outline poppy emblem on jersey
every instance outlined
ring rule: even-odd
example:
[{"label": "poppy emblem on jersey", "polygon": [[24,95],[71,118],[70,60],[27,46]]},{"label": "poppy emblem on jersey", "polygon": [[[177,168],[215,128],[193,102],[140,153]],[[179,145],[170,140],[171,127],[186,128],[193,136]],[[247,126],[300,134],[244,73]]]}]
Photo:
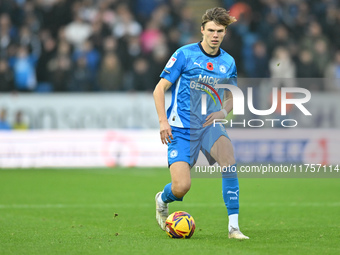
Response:
[{"label": "poppy emblem on jersey", "polygon": [[226,71],[226,67],[224,65],[220,65],[219,68],[220,72],[224,74],[225,74],[227,70]]},{"label": "poppy emblem on jersey", "polygon": [[210,62],[208,62],[207,65],[207,69],[211,71],[214,69],[213,64]]},{"label": "poppy emblem on jersey", "polygon": [[[220,103],[222,108],[223,108],[222,100],[221,99],[219,95],[215,89],[211,86],[207,84],[203,83],[199,83],[205,86],[211,90],[217,97],[217,99],[218,99]],[[202,88],[199,89],[205,92],[211,97],[215,104],[216,105],[217,105],[216,101],[214,97],[211,92],[206,89]]]}]

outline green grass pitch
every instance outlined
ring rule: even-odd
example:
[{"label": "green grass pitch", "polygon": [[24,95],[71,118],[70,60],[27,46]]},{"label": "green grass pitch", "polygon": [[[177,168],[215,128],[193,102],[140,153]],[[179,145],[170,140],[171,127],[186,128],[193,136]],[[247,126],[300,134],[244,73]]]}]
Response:
[{"label": "green grass pitch", "polygon": [[141,168],[116,168],[112,169],[84,169],[0,170],[0,254],[6,255],[15,254],[115,254],[233,254],[340,254],[340,179],[297,179],[292,178],[240,179],[240,204],[241,208],[240,221],[241,230],[252,239],[243,241],[227,239],[227,213],[222,200],[220,179],[193,179],[191,189],[182,202],[170,204],[170,212],[181,210],[189,212],[196,220],[196,231],[191,239],[185,240],[170,239],[158,226],[155,219],[154,196],[170,179],[168,170],[164,168],[145,169]]}]

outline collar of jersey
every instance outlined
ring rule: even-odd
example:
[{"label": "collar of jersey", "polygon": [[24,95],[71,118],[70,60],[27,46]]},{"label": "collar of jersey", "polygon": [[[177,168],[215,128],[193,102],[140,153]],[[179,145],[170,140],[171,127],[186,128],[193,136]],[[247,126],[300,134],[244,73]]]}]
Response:
[{"label": "collar of jersey", "polygon": [[207,56],[213,58],[218,57],[220,54],[220,49],[218,49],[218,51],[216,55],[212,55],[207,53],[208,52],[205,52],[201,44],[201,40],[198,44],[202,52]]}]

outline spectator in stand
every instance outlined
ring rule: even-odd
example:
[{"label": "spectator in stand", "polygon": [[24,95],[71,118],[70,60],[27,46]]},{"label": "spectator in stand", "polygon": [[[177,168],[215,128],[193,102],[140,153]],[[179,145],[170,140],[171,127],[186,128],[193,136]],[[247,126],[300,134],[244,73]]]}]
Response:
[{"label": "spectator in stand", "polygon": [[297,66],[297,77],[302,78],[316,77],[320,77],[321,76],[319,72],[318,68],[313,60],[313,58],[312,54],[309,50],[305,49],[301,51],[300,50]]},{"label": "spectator in stand", "polygon": [[185,6],[185,7],[181,9],[180,15],[179,25],[178,23],[177,27],[180,33],[181,34],[179,44],[184,45],[192,42],[192,38],[197,32],[197,26],[195,22],[194,21],[192,11],[190,7]]},{"label": "spectator in stand", "polygon": [[310,14],[311,12],[310,7],[306,1],[299,1],[298,4],[297,15],[296,13],[295,23],[294,23],[290,26],[292,29],[295,41],[299,41],[303,38],[306,31],[306,29],[310,23]]},{"label": "spectator in stand", "polygon": [[159,41],[158,45],[155,47],[152,53],[151,58],[152,56],[150,63],[151,70],[152,72],[150,76],[150,80],[152,79],[151,83],[150,81],[150,86],[146,87],[147,90],[153,90],[154,88],[155,87],[151,84],[155,84],[159,81],[159,77],[158,75],[163,72],[164,67],[169,59],[170,55],[170,51],[168,50],[164,36],[163,35],[163,39]]},{"label": "spectator in stand", "polygon": [[100,69],[98,78],[99,82],[99,86],[101,91],[118,91],[123,89],[123,77],[122,68],[118,58],[116,54],[112,53],[110,53],[105,55],[102,65]]},{"label": "spectator in stand", "polygon": [[315,42],[318,40],[322,40],[326,43],[327,47],[325,48],[328,48],[328,40],[322,32],[322,28],[320,24],[316,21],[314,21],[310,23],[308,27],[305,35],[302,40],[300,44],[300,48],[310,50],[313,54],[314,56],[315,48]]},{"label": "spectator in stand", "polygon": [[42,50],[43,48],[42,53],[37,63],[37,80],[39,84],[46,84],[46,85],[51,87],[50,80],[50,76],[48,68],[48,63],[55,57],[56,51],[56,41],[50,36],[49,35],[46,39],[42,40],[43,45]]},{"label": "spectator in stand", "polygon": [[126,38],[126,43],[122,44],[121,42],[118,52],[124,71],[128,72],[128,71],[133,69],[133,65],[136,59],[143,55],[142,52],[142,47],[140,41],[140,37],[136,36],[128,36],[130,37]]},{"label": "spectator in stand", "polygon": [[77,12],[74,16],[74,20],[69,24],[65,27],[65,34],[66,40],[70,43],[76,48],[81,48],[81,46],[91,35],[91,26],[83,20],[83,18]]},{"label": "spectator in stand", "polygon": [[65,92],[69,90],[72,74],[72,63],[69,57],[65,55],[57,55],[56,57],[49,62],[48,69],[50,79],[48,80],[51,82],[52,86],[52,90],[56,92]]},{"label": "spectator in stand", "polygon": [[94,85],[91,72],[88,66],[87,59],[85,56],[80,56],[77,60],[72,71],[70,87],[70,91],[73,92],[87,92],[93,90]]},{"label": "spectator in stand", "polygon": [[42,28],[42,26],[41,28],[43,18],[42,17],[37,11],[35,6],[33,2],[26,2],[24,8],[25,15],[23,24],[25,24],[33,34],[39,34],[39,33]]},{"label": "spectator in stand", "polygon": [[314,79],[321,77],[321,75],[317,66],[313,60],[313,58],[312,54],[309,50],[305,49],[306,50],[302,50],[299,54],[299,58],[297,62],[297,73],[298,81],[298,86],[301,87],[305,88],[309,90],[318,91],[322,90],[323,85],[321,79]]},{"label": "spectator in stand", "polygon": [[14,91],[14,79],[12,70],[10,69],[6,60],[4,59],[0,59],[0,92],[5,92]]},{"label": "spectator in stand", "polygon": [[257,41],[253,46],[253,54],[252,59],[253,65],[251,69],[249,71],[251,72],[248,72],[247,76],[253,78],[262,78],[269,77],[269,62],[266,45],[261,41]]},{"label": "spectator in stand", "polygon": [[141,91],[150,90],[154,88],[150,88],[151,84],[150,77],[150,65],[147,59],[142,57],[136,59],[133,66],[133,70],[127,75],[128,79],[125,83],[124,86],[124,90],[134,90]]},{"label": "spectator in stand", "polygon": [[[60,28],[72,23],[73,13],[77,12],[79,1],[69,0],[55,0],[50,1],[42,0],[38,0],[40,1],[35,1],[36,9],[38,13],[39,18],[42,22],[42,29],[46,29],[50,32],[53,37],[57,37]],[[81,34],[78,35],[81,36]]]},{"label": "spectator in stand", "polygon": [[21,110],[18,110],[15,115],[15,119],[12,127],[14,131],[15,130],[22,130],[20,131],[28,130],[29,128],[27,124],[23,121],[23,115]]},{"label": "spectator in stand", "polygon": [[15,30],[12,26],[11,23],[10,18],[8,14],[5,13],[0,15],[0,57],[8,57],[8,47],[14,42],[13,37],[14,39]]},{"label": "spectator in stand", "polygon": [[7,110],[5,108],[1,108],[3,109],[0,109],[0,130],[11,130],[11,127],[7,120]]},{"label": "spectator in stand", "polygon": [[98,11],[97,4],[92,0],[83,0],[80,6],[79,7],[79,14],[86,23],[92,24],[96,18],[98,14],[99,10]]},{"label": "spectator in stand", "polygon": [[83,57],[86,58],[87,67],[90,72],[90,81],[93,85],[94,84],[96,83],[96,79],[98,68],[99,68],[100,58],[101,57],[98,51],[94,48],[92,42],[89,40],[85,40],[87,41],[84,41],[80,49],[76,49],[73,54],[73,62],[77,62],[79,58]]},{"label": "spectator in stand", "polygon": [[143,53],[147,55],[148,54],[150,54],[159,42],[161,40],[162,34],[162,33],[159,28],[159,24],[154,21],[155,20],[150,20],[147,24],[145,29],[142,33],[140,37],[140,41],[142,48]]},{"label": "spectator in stand", "polygon": [[149,17],[155,13],[155,9],[161,4],[165,2],[165,0],[136,0],[134,4],[134,12],[136,13],[137,17],[143,24],[147,21]]},{"label": "spectator in stand", "polygon": [[185,0],[169,0],[170,12],[173,22],[173,26],[176,27],[178,27],[177,26],[181,20],[181,11],[185,6]]},{"label": "spectator in stand", "polygon": [[37,61],[37,57],[32,54],[29,54],[28,50],[26,47],[22,46],[18,48],[18,50],[16,56],[10,59],[10,66],[13,68],[14,72],[14,77],[16,89],[20,91],[25,92],[33,91],[36,87],[37,84],[35,67]]},{"label": "spectator in stand", "polygon": [[325,23],[324,28],[325,26],[325,32],[327,36],[333,44],[339,46],[340,44],[340,12],[339,8],[340,6],[338,4],[338,8],[332,4],[330,4],[327,9],[327,11]]},{"label": "spectator in stand", "polygon": [[32,33],[29,28],[28,26],[22,26],[20,29],[19,34],[15,42],[16,45],[22,46],[27,48],[30,54],[31,54],[39,58],[41,54],[41,43],[38,36]]},{"label": "spectator in stand", "polygon": [[70,57],[71,51],[71,45],[65,40],[61,40],[58,45],[56,53],[50,61],[49,61],[47,66],[48,70],[49,81],[52,85],[52,90],[56,92],[67,92],[70,87],[71,78],[72,70],[72,61]]},{"label": "spectator in stand", "polygon": [[142,26],[135,20],[133,15],[129,9],[127,4],[122,3],[118,6],[116,11],[118,16],[117,15],[117,20],[113,28],[113,35],[118,39],[122,38],[126,36],[138,36],[141,34],[142,30]]},{"label": "spectator in stand", "polygon": [[98,17],[92,24],[92,34],[89,38],[89,39],[92,43],[94,47],[97,51],[102,52],[103,48],[103,45],[105,38],[111,35],[111,32],[109,26],[106,24]]},{"label": "spectator in stand", "polygon": [[[156,23],[158,23],[161,30],[164,31],[168,31],[173,25],[174,22],[170,14],[170,10],[169,6],[165,4],[161,4],[155,9],[151,16],[151,20],[152,20]],[[147,22],[143,23],[146,24],[146,23]]]},{"label": "spectator in stand", "polygon": [[326,41],[322,39],[319,39],[315,41],[314,46],[314,61],[318,69],[318,74],[320,74],[320,78],[325,72],[325,70],[328,65],[331,61],[331,58],[327,42]]},{"label": "spectator in stand", "polygon": [[268,58],[266,45],[261,41],[257,41],[253,46],[253,54],[250,62],[254,63],[253,64],[250,69],[248,69],[247,77],[254,78],[251,81],[253,88],[253,105],[256,109],[260,109],[261,101],[261,94],[260,87],[262,80],[261,78],[265,78],[269,77],[269,60]]},{"label": "spectator in stand", "polygon": [[113,27],[116,21],[117,17],[117,15],[114,10],[116,8],[112,7],[115,5],[115,2],[110,0],[103,0],[105,1],[100,1],[98,4],[98,16],[97,18],[99,19],[106,25],[110,28],[110,33],[111,35],[111,30]]},{"label": "spectator in stand", "polygon": [[289,32],[286,27],[282,25],[279,25],[275,27],[271,37],[270,36],[269,43],[269,52],[272,53],[275,48],[279,46],[286,47],[288,47],[292,41]]},{"label": "spectator in stand", "polygon": [[327,67],[325,71],[325,75],[323,75],[327,78],[326,81],[325,85],[327,90],[330,91],[340,91],[340,50],[337,50],[335,54],[334,59]]},{"label": "spectator in stand", "polygon": [[296,76],[296,67],[294,63],[291,58],[289,51],[284,47],[280,46],[275,49],[274,50],[274,56],[270,59],[269,64],[270,76],[272,79],[274,88],[275,87],[280,87],[284,86],[289,87],[295,86],[295,82],[293,78],[297,77]]},{"label": "spectator in stand", "polygon": [[172,27],[167,34],[166,34],[168,38],[167,39],[168,48],[169,52],[175,52],[179,47],[180,49],[180,42],[179,44],[180,36],[181,36],[180,33],[177,28],[173,27]]},{"label": "spectator in stand", "polygon": [[108,36],[104,38],[102,50],[102,55],[105,55],[105,53],[112,52],[116,52],[118,49],[118,43],[115,37],[109,36]]}]

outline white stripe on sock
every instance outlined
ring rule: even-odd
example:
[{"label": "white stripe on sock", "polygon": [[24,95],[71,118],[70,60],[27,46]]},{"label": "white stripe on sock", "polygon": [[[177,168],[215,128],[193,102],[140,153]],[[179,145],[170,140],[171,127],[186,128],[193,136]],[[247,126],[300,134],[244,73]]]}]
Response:
[{"label": "white stripe on sock", "polygon": [[236,228],[240,229],[239,228],[238,221],[238,214],[231,214],[233,215],[229,215],[229,221],[228,228],[230,232],[231,228],[231,227]]}]

